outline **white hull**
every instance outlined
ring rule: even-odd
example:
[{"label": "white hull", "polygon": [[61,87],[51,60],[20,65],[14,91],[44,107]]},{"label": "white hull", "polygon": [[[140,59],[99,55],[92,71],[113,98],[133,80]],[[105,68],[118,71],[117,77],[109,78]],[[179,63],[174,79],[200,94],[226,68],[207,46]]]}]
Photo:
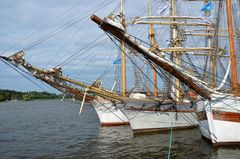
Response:
[{"label": "white hull", "polygon": [[219,99],[221,100],[213,101],[209,104],[209,102],[208,101],[202,102],[198,102],[197,105],[197,113],[199,120],[199,127],[201,132],[204,137],[208,139],[215,145],[237,144],[239,144],[240,142],[240,111],[239,113],[240,107],[240,103],[239,99],[237,100],[236,101],[234,97],[227,97],[223,98]]},{"label": "white hull", "polygon": [[127,110],[123,112],[128,116],[129,121],[132,128],[135,133],[142,132],[147,132],[160,131],[166,129],[174,128],[175,129],[181,129],[193,127],[197,125],[197,121],[196,118],[193,113],[186,113],[166,112],[160,113],[162,112],[146,111],[135,111],[131,110],[129,111]]},{"label": "white hull", "polygon": [[134,132],[135,133],[150,132],[161,131],[172,128],[177,129],[181,129],[190,128],[195,126],[198,124],[195,113],[193,110],[188,110],[188,112],[175,112],[171,110],[155,110],[155,108],[151,110],[135,110],[129,107],[127,108],[121,108],[123,112],[127,117],[132,128]]},{"label": "white hull", "polygon": [[93,105],[95,110],[96,110],[98,116],[101,124],[103,126],[111,126],[124,125],[129,124],[128,121],[127,117],[122,113],[122,111],[115,106],[113,106],[113,103],[107,100],[102,99],[98,99],[98,100],[93,101]]}]

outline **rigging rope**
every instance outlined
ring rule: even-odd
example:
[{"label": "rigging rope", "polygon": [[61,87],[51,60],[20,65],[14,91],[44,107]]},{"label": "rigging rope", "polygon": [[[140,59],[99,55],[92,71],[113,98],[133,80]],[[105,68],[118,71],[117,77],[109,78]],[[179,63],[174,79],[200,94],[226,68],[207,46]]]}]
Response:
[{"label": "rigging rope", "polygon": [[[17,64],[16,66],[12,66],[14,65],[1,59],[0,60],[2,61],[11,68],[17,72],[22,76],[28,80],[36,86],[40,88],[41,90],[46,91],[46,90],[31,79],[22,73],[25,73],[32,76],[31,74],[25,71],[18,67],[17,68]],[[41,84],[43,84],[49,88],[51,88],[49,86],[44,83]],[[23,72],[20,72],[21,71]]]},{"label": "rigging rope", "polygon": [[[58,64],[57,67],[63,66],[64,65],[70,62],[76,58],[78,56],[79,56],[78,54],[84,51],[88,48],[91,47],[91,49],[92,49],[97,46],[97,44],[98,44],[103,41],[107,39],[107,37],[104,37],[105,38],[99,42],[93,46],[92,45],[96,42],[102,38],[103,38],[103,36],[104,35],[100,35],[100,36],[91,42],[87,45],[77,51],[72,55]],[[81,56],[85,53],[87,52],[84,52],[84,53],[80,55]]]},{"label": "rigging rope", "polygon": [[[77,31],[72,33],[72,34],[65,42],[55,54],[55,56],[54,56],[50,59],[48,63],[45,67],[45,68],[51,64],[49,63],[55,62],[54,59],[56,60],[61,54],[66,47],[71,41],[72,43],[72,41],[79,33],[81,29],[79,29],[81,28],[77,29]],[[82,25],[81,26],[82,28]]]},{"label": "rigging rope", "polygon": [[[55,30],[49,33],[42,37],[30,44],[24,47],[22,50],[28,50],[38,45],[43,42],[52,37],[58,33],[61,32],[66,29],[76,24],[82,20],[83,19],[87,18],[94,13],[99,10],[109,5],[115,1],[113,0],[109,1],[111,2],[107,1],[106,0],[103,4],[102,2],[95,7],[86,12],[84,15],[81,15],[66,23]],[[38,29],[39,30],[46,26],[44,25]],[[30,35],[25,38],[28,39],[31,35]],[[1,54],[1,55],[5,53],[6,51],[2,53]],[[20,43],[22,42],[19,42],[16,44]],[[49,23],[45,24],[48,25],[48,24]],[[50,21],[49,24],[51,23]],[[25,40],[24,38],[23,40]]]},{"label": "rigging rope", "polygon": [[[136,39],[137,40],[138,40],[143,43],[149,46],[152,46],[147,42],[142,40],[132,35],[128,34],[130,36]],[[215,75],[216,76],[216,80],[217,82],[221,82],[222,81],[222,77],[218,76],[220,75]],[[186,64],[190,64],[190,65],[192,64],[182,59],[180,59],[180,61],[186,63]],[[228,82],[230,83],[226,84],[227,86],[231,86],[231,82],[229,80]],[[200,70],[204,70],[200,67],[196,66],[194,66]],[[213,75],[211,72],[206,71],[206,73],[210,74],[208,75]],[[159,49],[153,46],[151,47],[153,47],[157,49]],[[177,64],[173,62],[173,63],[177,65]],[[174,54],[173,57],[175,57]]]},{"label": "rigging rope", "polygon": [[[20,40],[14,44],[4,51],[0,53],[0,55],[2,55],[6,53],[8,51],[12,49],[23,42],[24,41],[28,39],[33,35],[40,31],[42,29],[50,24],[59,18],[63,16],[69,12],[69,11],[78,6],[79,5],[74,4],[73,6],[65,10],[56,16],[46,23],[41,26],[31,33],[24,38]],[[78,2],[77,4],[79,4]]]}]

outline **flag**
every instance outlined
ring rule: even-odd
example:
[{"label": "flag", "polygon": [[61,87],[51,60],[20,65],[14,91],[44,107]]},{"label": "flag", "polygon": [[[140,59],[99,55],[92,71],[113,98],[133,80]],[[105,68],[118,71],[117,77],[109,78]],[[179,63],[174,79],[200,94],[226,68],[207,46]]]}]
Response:
[{"label": "flag", "polygon": [[212,2],[210,2],[205,5],[204,6],[201,10],[202,11],[208,11],[212,10],[213,7]]},{"label": "flag", "polygon": [[121,58],[116,59],[114,62],[113,60],[113,64],[121,64]]},{"label": "flag", "polygon": [[[159,15],[168,15],[169,13],[169,9],[171,8],[167,5],[163,6],[164,5],[160,6],[160,7],[157,11]],[[161,8],[161,9],[160,10],[160,8]]]}]

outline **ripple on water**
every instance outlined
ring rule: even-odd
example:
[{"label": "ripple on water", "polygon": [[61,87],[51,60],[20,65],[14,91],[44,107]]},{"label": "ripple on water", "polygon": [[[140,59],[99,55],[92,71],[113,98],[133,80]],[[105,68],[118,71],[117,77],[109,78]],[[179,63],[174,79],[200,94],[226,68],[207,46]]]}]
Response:
[{"label": "ripple on water", "polygon": [[[169,139],[169,133],[145,135],[133,136],[130,126],[110,127],[101,127],[95,111],[90,105],[84,107],[84,113],[80,116],[78,115],[79,103],[72,102],[68,102],[68,105],[56,100],[48,100],[46,101],[17,102],[13,103],[0,103],[0,149],[1,159],[8,158],[37,158],[41,159],[50,158],[87,158],[91,159],[108,158],[139,158],[166,158],[168,153]],[[171,152],[171,157],[180,159],[193,158],[213,158],[239,158],[240,155],[239,148],[223,148],[215,149],[208,143],[202,139],[198,129],[194,129],[183,131],[173,131],[173,140]],[[68,107],[70,103],[71,108]]]}]

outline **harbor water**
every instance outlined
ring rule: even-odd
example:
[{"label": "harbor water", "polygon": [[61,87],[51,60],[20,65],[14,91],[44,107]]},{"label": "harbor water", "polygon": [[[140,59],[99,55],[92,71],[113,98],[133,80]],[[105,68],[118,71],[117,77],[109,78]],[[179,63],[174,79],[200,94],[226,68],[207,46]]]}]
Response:
[{"label": "harbor water", "polygon": [[[144,158],[167,158],[169,146],[169,132],[158,134],[151,134],[139,135],[134,137],[132,132],[130,126],[107,127],[100,127],[96,112],[90,104],[85,104],[82,115],[78,114],[80,105],[78,102],[68,101],[62,102],[58,100],[43,100],[39,101],[28,101],[6,102],[0,103],[0,159],[6,159],[45,158],[87,158],[91,159],[108,158],[135,158],[139,159]],[[171,158],[186,159],[198,158],[201,159],[207,158],[216,159],[234,159],[240,158],[240,147],[225,147],[215,148],[209,143],[202,138],[198,129],[189,129],[191,130],[177,131],[173,130],[173,136],[171,152]]]}]

